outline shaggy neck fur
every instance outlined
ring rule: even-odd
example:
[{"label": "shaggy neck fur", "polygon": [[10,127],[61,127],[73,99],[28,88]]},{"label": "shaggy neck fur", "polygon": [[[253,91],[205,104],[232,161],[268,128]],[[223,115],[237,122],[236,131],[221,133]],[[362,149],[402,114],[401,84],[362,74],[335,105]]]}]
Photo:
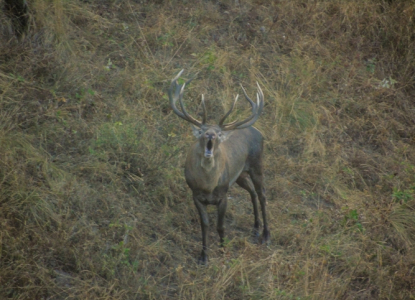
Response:
[{"label": "shaggy neck fur", "polygon": [[201,166],[204,170],[209,171],[215,166],[215,161],[214,157],[209,158],[203,157],[202,156],[201,162]]}]

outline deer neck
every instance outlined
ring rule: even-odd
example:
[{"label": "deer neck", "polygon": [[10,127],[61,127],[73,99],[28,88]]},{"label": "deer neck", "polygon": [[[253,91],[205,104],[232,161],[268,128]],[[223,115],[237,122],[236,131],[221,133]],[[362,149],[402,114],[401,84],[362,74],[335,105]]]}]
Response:
[{"label": "deer neck", "polygon": [[201,168],[205,170],[206,172],[210,172],[215,166],[215,157],[207,158],[203,156],[202,156],[200,160],[200,164]]},{"label": "deer neck", "polygon": [[226,166],[226,158],[224,157],[224,153],[222,153],[216,149],[213,157],[207,159],[204,155],[204,148],[203,148],[196,145],[189,154],[186,161],[185,170],[185,174],[186,180],[189,186],[195,191],[202,191],[205,193],[212,193],[217,186],[218,186],[219,182],[223,176],[224,170]]},{"label": "deer neck", "polygon": [[220,150],[219,146],[215,151],[214,157],[206,158],[203,153],[200,153],[199,158],[199,166],[207,173],[212,173],[210,172],[216,173],[216,170],[221,168],[223,164],[221,163],[223,159],[222,154]]}]

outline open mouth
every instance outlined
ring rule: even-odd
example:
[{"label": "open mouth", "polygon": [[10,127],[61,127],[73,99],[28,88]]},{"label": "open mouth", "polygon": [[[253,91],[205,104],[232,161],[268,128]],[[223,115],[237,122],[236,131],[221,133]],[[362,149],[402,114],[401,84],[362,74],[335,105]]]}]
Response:
[{"label": "open mouth", "polygon": [[205,154],[203,155],[207,158],[209,158],[213,157],[213,143],[210,139],[207,143],[205,150]]}]

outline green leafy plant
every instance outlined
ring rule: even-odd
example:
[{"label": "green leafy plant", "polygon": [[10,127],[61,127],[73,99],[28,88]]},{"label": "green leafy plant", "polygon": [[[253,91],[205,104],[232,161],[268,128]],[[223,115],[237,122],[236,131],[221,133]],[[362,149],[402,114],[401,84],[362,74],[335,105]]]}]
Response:
[{"label": "green leafy plant", "polygon": [[406,203],[411,200],[414,199],[414,195],[415,187],[410,188],[412,189],[401,190],[397,188],[393,188],[392,197],[392,198],[394,201],[395,202],[401,202]]},{"label": "green leafy plant", "polygon": [[360,232],[364,232],[364,229],[362,225],[359,220],[359,215],[356,209],[351,209],[353,210],[348,210],[345,215],[343,220],[343,224],[344,226],[348,226],[353,225],[351,226],[355,228]]}]

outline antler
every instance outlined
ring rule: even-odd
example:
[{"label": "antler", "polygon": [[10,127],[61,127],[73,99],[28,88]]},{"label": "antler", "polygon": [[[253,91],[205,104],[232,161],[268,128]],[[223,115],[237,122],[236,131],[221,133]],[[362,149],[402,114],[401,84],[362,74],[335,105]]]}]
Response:
[{"label": "antler", "polygon": [[251,111],[252,112],[250,116],[244,120],[239,122],[235,121],[225,124],[223,123],[233,110],[237,101],[239,95],[237,95],[233,104],[229,111],[220,119],[219,125],[223,131],[227,131],[236,129],[240,129],[248,127],[254,124],[262,113],[264,105],[264,96],[262,91],[257,81],[257,86],[258,90],[257,95],[257,99],[256,104],[250,99],[242,85],[241,86],[246,99],[251,105],[252,108]]},{"label": "antler", "polygon": [[[206,124],[207,117],[207,113],[206,109],[203,94],[202,97],[202,101],[201,101],[203,112],[203,118],[201,122],[196,119],[189,114],[187,112],[184,107],[182,100],[184,90],[185,86],[189,84],[193,79],[193,78],[189,80],[185,83],[181,85],[177,82],[178,78],[180,77],[184,70],[183,68],[172,81],[168,93],[169,98],[171,107],[176,115],[185,120],[197,126],[197,127],[201,127],[202,125]],[[179,100],[181,111],[176,107],[177,100]],[[175,89],[174,96],[172,93]]]}]

